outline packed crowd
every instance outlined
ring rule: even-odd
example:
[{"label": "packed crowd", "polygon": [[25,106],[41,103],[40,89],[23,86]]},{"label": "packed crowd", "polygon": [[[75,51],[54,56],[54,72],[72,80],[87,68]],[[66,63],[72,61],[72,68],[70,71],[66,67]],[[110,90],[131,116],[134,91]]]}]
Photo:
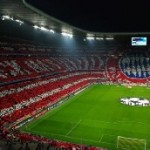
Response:
[{"label": "packed crowd", "polygon": [[[18,149],[26,148],[24,149],[32,149],[32,146],[36,149],[42,149],[43,145],[47,149],[51,148],[73,150],[106,150],[103,148],[98,148],[89,146],[74,144],[68,142],[64,142],[55,140],[50,140],[43,137],[24,133],[16,132],[16,124],[39,113],[53,105],[61,100],[70,96],[86,87],[92,83],[97,82],[105,82],[110,80],[107,75],[105,69],[108,58],[105,53],[101,55],[71,56],[60,55],[54,56],[47,56],[42,53],[50,52],[55,49],[40,46],[36,46],[36,44],[25,41],[18,41],[18,39],[0,39],[0,100],[0,137],[7,142],[5,146],[11,145],[15,142],[19,145]],[[35,144],[32,142],[36,142],[36,146],[33,146]]]}]

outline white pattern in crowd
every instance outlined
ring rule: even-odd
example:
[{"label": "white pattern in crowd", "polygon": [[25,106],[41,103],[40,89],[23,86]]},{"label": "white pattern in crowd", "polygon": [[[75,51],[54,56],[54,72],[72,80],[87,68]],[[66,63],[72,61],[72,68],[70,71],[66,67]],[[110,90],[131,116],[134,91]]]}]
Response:
[{"label": "white pattern in crowd", "polygon": [[27,106],[35,102],[37,102],[43,99],[44,98],[45,98],[54,94],[62,90],[64,90],[72,86],[72,84],[75,85],[81,82],[92,79],[96,79],[94,78],[95,77],[91,78],[82,79],[76,82],[74,82],[70,84],[70,83],[68,84],[63,86],[62,88],[58,88],[51,91],[46,92],[36,96],[37,97],[33,97],[28,100],[27,100],[15,105],[12,106],[14,107],[11,107],[4,109],[1,110],[0,115],[1,116],[9,115],[10,114],[14,111],[20,109],[25,106]]},{"label": "white pattern in crowd", "polygon": [[[6,60],[1,62],[0,61],[0,66],[4,67],[4,68],[8,67],[12,68],[9,70],[10,75],[14,77],[18,75],[18,74],[23,75],[27,74],[25,73],[30,74],[30,71],[29,71],[24,68],[20,67],[18,63],[17,64],[16,60],[12,60],[8,61]],[[8,76],[8,73],[1,69],[0,70],[0,77],[5,78],[9,77]]]},{"label": "white pattern in crowd", "polygon": [[35,71],[37,72],[46,71],[50,71],[51,70],[46,64],[42,62],[38,59],[34,60],[30,60],[26,61],[23,62]]},{"label": "white pattern in crowd", "polygon": [[[0,66],[4,67],[2,68],[4,69],[0,69],[0,78],[5,79],[9,78],[9,74],[10,75],[14,77],[15,77],[19,75],[29,75],[33,73],[28,70],[30,68],[31,68],[36,72],[38,73],[42,71],[52,71],[61,69],[68,70],[85,70],[89,68],[94,69],[95,60],[93,56],[91,59],[88,57],[81,57],[77,59],[76,58],[68,57],[62,59],[61,57],[55,58],[55,61],[54,58],[50,57],[49,59],[33,59],[22,60],[22,62],[20,62],[27,66],[25,67],[21,67],[19,63],[18,60],[5,60],[1,62],[0,61]],[[102,65],[103,63],[103,59],[102,61],[101,57],[97,57],[99,61],[99,65]],[[9,67],[8,71],[5,72],[5,68],[8,67]],[[64,64],[65,67],[62,67],[61,64]],[[82,63],[84,64],[81,64],[81,59],[83,60]],[[57,63],[59,62],[60,64]],[[90,64],[91,63],[93,64]]]},{"label": "white pattern in crowd", "polygon": [[84,56],[83,59],[85,66],[85,70],[88,70],[88,67],[89,65],[87,60]]},{"label": "white pattern in crowd", "polygon": [[[59,79],[65,79],[69,77],[72,77],[76,75],[82,75],[87,74],[87,72],[83,72],[81,73],[72,73],[68,75],[63,76],[55,78],[52,78],[48,80],[44,81],[38,81],[40,82],[30,84],[23,87],[13,88],[6,90],[0,92],[0,97],[3,97],[10,94],[22,92],[21,91],[28,89],[31,89],[35,87],[40,86],[45,84],[50,83]],[[97,73],[96,71],[95,73]],[[93,73],[94,75],[94,72]]]}]

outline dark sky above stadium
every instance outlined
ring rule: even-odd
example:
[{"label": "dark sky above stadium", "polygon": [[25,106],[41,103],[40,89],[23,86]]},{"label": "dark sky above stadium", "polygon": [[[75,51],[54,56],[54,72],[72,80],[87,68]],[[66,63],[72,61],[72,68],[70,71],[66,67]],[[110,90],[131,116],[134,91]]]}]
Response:
[{"label": "dark sky above stadium", "polygon": [[96,0],[98,1],[92,0],[64,0],[25,0],[28,2],[39,9],[40,9],[50,15],[60,20],[79,28],[91,31],[106,32],[150,32],[150,15],[149,4],[145,0],[131,1],[133,0],[128,1],[124,1],[122,0],[118,1],[112,0]]}]

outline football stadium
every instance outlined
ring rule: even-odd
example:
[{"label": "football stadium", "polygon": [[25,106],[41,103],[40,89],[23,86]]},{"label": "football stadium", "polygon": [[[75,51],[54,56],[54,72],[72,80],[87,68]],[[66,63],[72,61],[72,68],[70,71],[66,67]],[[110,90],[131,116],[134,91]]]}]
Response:
[{"label": "football stadium", "polygon": [[1,0],[0,3],[0,149],[3,150],[150,150],[150,120],[149,116],[150,112],[150,58],[149,39],[150,33],[146,32],[135,32],[117,33],[94,32],[75,27],[52,16],[33,6],[25,0]]}]

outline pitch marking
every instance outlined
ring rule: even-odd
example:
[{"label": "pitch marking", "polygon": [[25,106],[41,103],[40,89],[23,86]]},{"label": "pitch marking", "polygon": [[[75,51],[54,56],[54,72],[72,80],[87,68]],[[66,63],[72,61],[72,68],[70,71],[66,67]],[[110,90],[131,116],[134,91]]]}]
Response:
[{"label": "pitch marking", "polygon": [[80,124],[81,120],[81,118],[71,129],[66,135],[67,136],[68,135]]}]

